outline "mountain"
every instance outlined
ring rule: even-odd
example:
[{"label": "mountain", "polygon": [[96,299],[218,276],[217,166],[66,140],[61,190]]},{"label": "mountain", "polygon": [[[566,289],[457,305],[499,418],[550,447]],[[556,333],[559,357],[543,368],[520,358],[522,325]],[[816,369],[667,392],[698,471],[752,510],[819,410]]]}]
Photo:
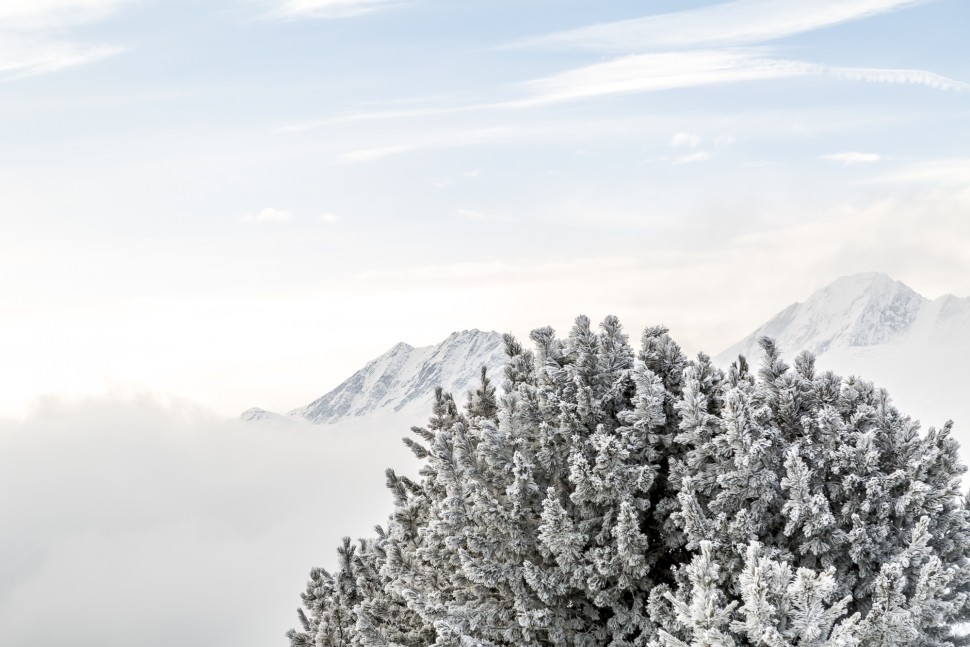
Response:
[{"label": "mountain", "polygon": [[248,422],[271,423],[292,422],[292,420],[282,415],[256,407],[244,411],[239,417],[241,421]]},{"label": "mountain", "polygon": [[[761,353],[756,340],[765,335],[775,339],[789,363],[804,348],[816,354],[819,370],[832,370],[844,376],[857,375],[887,389],[902,411],[935,426],[952,417],[957,423],[958,434],[970,439],[970,400],[965,397],[970,359],[970,299],[948,295],[931,300],[884,274],[866,273],[841,278],[811,295],[803,302],[792,304],[740,341],[713,358],[718,365],[727,366],[741,353],[757,366]],[[407,421],[419,422],[430,414],[434,388],[440,385],[462,404],[468,390],[477,386],[480,366],[486,366],[496,385],[502,383],[505,354],[501,334],[470,330],[454,333],[437,345],[415,348],[402,342],[367,364],[334,389],[305,406],[293,410],[286,417],[260,409],[251,409],[240,416],[252,422],[276,422],[295,419],[320,424],[356,419],[378,413],[390,415],[403,414]]]},{"label": "mountain", "polygon": [[[305,406],[288,412],[289,419],[302,419],[315,424],[325,424],[381,412],[410,413],[419,419],[429,416],[435,387],[440,386],[454,395],[459,404],[463,403],[468,391],[478,387],[481,366],[486,366],[494,384],[502,383],[505,357],[503,336],[496,332],[468,330],[454,333],[437,345],[416,348],[401,342],[367,364],[334,389]],[[250,422],[276,422],[285,417],[257,408],[245,411],[240,417]]]},{"label": "mountain", "polygon": [[811,295],[807,300],[787,307],[750,334],[715,357],[715,363],[725,367],[742,354],[757,366],[761,356],[757,341],[762,335],[774,338],[789,364],[802,349],[816,354],[818,369],[834,371],[845,376],[856,375],[887,389],[903,412],[937,427],[950,417],[956,422],[956,435],[970,447],[970,404],[966,396],[970,363],[970,299],[947,295],[931,300],[884,274],[864,273],[840,278]]},{"label": "mountain", "polygon": [[911,343],[915,341],[946,341],[952,337],[966,336],[970,330],[970,299],[961,299],[948,295],[932,301],[922,296],[904,284],[880,273],[865,273],[840,278],[811,295],[804,303],[793,303],[748,336],[719,355],[717,359],[726,364],[741,354],[754,359],[759,353],[757,341],[762,336],[773,337],[783,350],[794,352],[808,350],[818,356],[831,350],[868,347],[884,344]]}]

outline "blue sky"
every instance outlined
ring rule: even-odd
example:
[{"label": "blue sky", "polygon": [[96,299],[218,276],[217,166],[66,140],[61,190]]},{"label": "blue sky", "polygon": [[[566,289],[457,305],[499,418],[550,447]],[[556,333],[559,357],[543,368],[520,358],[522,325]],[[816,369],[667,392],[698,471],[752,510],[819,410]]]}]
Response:
[{"label": "blue sky", "polygon": [[784,306],[844,273],[884,270],[928,296],[970,294],[970,74],[970,6],[962,0],[643,2],[380,0],[5,0],[0,12],[0,266],[7,278],[0,286],[0,414],[17,415],[43,394],[85,395],[112,389],[191,397],[228,415],[253,405],[285,410],[315,397],[395,342],[435,343],[457,328],[526,331],[547,322],[564,329],[575,314],[619,314],[634,336],[642,326],[665,321],[688,349],[719,352]]}]

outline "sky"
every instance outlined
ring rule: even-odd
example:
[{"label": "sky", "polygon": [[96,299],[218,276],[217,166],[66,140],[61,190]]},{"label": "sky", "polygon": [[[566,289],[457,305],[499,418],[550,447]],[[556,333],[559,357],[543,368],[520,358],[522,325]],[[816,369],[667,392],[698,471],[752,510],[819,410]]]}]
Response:
[{"label": "sky", "polygon": [[618,314],[634,337],[643,326],[664,322],[688,351],[720,352],[788,305],[843,274],[883,271],[927,296],[970,295],[970,50],[965,34],[970,8],[964,0],[734,0],[726,2],[523,0],[4,0],[0,5],[0,351],[0,416],[21,420],[50,398],[154,396],[188,400],[226,418],[252,406],[287,411],[319,396],[397,342],[436,344],[454,330],[474,328],[524,334],[547,323],[563,331],[577,314]]}]

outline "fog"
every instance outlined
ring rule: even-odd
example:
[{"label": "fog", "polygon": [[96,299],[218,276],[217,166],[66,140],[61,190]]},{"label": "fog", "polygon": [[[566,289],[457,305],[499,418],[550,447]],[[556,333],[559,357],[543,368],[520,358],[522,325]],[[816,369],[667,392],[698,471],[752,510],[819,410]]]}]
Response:
[{"label": "fog", "polygon": [[0,645],[47,646],[70,644],[77,647],[204,645],[263,646],[286,645],[285,631],[297,623],[295,611],[312,565],[332,566],[340,537],[365,535],[390,512],[391,499],[383,484],[386,466],[413,473],[416,462],[398,439],[407,433],[408,421],[370,418],[338,426],[270,425],[225,421],[188,402],[162,402],[146,397],[76,402],[44,401],[25,419],[0,423]]}]

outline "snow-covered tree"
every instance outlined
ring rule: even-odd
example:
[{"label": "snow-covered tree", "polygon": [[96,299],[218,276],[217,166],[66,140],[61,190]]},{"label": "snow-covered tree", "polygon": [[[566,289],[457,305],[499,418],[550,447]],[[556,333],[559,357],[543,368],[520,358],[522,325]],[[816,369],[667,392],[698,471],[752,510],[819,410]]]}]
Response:
[{"label": "snow-covered tree", "polygon": [[[919,425],[893,408],[886,393],[857,378],[843,379],[831,373],[816,373],[812,356],[800,354],[793,369],[783,362],[772,340],[763,339],[764,359],[757,379],[737,364],[728,372],[726,381],[712,393],[694,367],[686,369],[678,441],[686,447],[686,457],[678,467],[681,510],[675,515],[686,534],[688,547],[709,556],[691,566],[703,570],[714,563],[721,610],[734,606],[732,627],[752,645],[938,645],[963,644],[950,634],[953,623],[967,618],[970,605],[967,557],[970,552],[970,518],[958,489],[963,471],[949,424],[920,435]],[[709,617],[684,612],[698,607],[696,596],[711,597],[688,577],[680,575],[676,593],[668,595],[677,610],[677,626],[664,645],[703,644]]]},{"label": "snow-covered tree", "polygon": [[789,368],[770,339],[757,376],[743,358],[723,372],[703,354],[689,361],[662,326],[646,330],[635,353],[614,316],[595,329],[581,316],[564,340],[547,327],[532,331],[533,352],[506,335],[508,362],[500,394],[484,370],[463,411],[439,388],[430,421],[405,442],[423,463],[418,482],[387,473],[396,506],[385,530],[356,546],[345,540],[336,574],[314,569],[304,599],[303,630],[289,633],[292,647],[333,645],[544,646],[762,647],[937,646],[962,644],[951,627],[970,618],[970,517],[958,487],[962,468],[949,425],[926,433],[892,406],[886,393],[861,380],[816,372],[812,356],[803,353]]}]

